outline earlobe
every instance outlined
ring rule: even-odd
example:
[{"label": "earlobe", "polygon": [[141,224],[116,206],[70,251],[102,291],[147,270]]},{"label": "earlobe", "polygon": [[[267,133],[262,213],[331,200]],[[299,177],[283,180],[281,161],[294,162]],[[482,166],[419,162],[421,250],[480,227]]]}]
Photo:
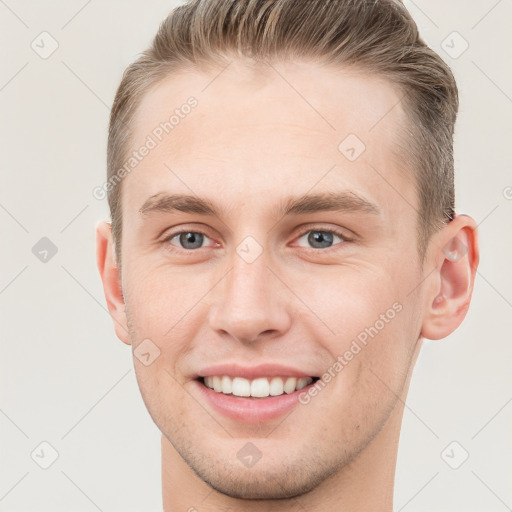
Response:
[{"label": "earlobe", "polygon": [[462,322],[469,308],[479,256],[476,227],[476,223],[470,216],[458,215],[451,222],[440,231],[432,241],[431,260],[436,268],[428,280],[430,285],[429,292],[426,298],[426,312],[422,326],[421,336],[432,340],[444,338],[453,332]]},{"label": "earlobe", "polygon": [[115,258],[111,228],[111,224],[104,220],[96,225],[96,255],[97,265],[101,278],[108,309],[113,321],[116,334],[121,341],[129,345],[130,341],[121,282],[120,272],[116,263]]}]

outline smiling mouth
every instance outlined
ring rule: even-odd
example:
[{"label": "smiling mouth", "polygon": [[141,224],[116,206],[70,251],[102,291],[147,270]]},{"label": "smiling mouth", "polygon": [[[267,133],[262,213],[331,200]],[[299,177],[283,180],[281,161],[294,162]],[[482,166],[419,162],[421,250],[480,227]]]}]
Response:
[{"label": "smiling mouth", "polygon": [[320,377],[260,377],[252,380],[241,377],[231,377],[223,375],[224,376],[214,376],[200,377],[199,380],[204,386],[218,393],[247,398],[266,398],[270,396],[280,396],[284,394],[290,394],[301,389],[318,380]]}]

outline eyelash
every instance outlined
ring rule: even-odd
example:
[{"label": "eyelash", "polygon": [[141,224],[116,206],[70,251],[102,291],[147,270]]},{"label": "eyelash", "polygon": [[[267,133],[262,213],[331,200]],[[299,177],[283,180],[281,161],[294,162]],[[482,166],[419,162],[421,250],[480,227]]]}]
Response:
[{"label": "eyelash", "polygon": [[[302,232],[296,236],[297,240],[301,238],[305,235],[312,232],[321,232],[335,235],[342,239],[342,241],[330,247],[323,248],[303,247],[301,248],[304,249],[319,252],[326,252],[336,248],[336,246],[352,241],[353,240],[340,230],[331,228],[327,229],[319,228],[310,228]],[[203,248],[205,247],[200,247],[196,249],[187,249],[170,244],[171,240],[182,234],[191,233],[200,234],[210,239],[212,239],[205,232],[197,230],[180,230],[169,235],[162,240],[162,243],[170,245],[172,251],[183,251],[191,253]]]}]

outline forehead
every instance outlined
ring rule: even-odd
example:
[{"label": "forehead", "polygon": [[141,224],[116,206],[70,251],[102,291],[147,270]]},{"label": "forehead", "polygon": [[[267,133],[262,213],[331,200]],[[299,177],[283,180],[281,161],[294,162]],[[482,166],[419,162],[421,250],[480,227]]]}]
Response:
[{"label": "forehead", "polygon": [[395,157],[397,135],[405,122],[400,93],[387,80],[354,68],[334,68],[306,62],[294,62],[252,65],[235,60],[226,67],[207,70],[182,70],[167,77],[144,96],[133,122],[132,151],[145,145],[151,147],[130,172],[123,187],[123,216],[137,211],[147,198],[163,191],[188,193],[233,203],[258,199],[258,206],[263,208],[285,192],[305,193],[314,186],[317,192],[342,187],[359,193],[386,207],[396,207],[397,192],[414,203],[412,187],[399,171],[399,160]]}]

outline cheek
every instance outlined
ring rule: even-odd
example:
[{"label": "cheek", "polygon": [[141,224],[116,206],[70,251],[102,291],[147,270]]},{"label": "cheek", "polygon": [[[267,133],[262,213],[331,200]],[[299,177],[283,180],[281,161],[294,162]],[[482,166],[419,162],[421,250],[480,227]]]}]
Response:
[{"label": "cheek", "polygon": [[[407,370],[412,351],[417,340],[414,316],[409,312],[414,308],[406,302],[405,287],[387,275],[370,272],[353,274],[340,272],[325,282],[323,286],[318,286],[318,281],[311,281],[307,289],[308,305],[328,329],[320,328],[328,334],[317,338],[329,353],[333,361],[339,361],[335,368],[331,367],[331,373],[343,375],[340,380],[345,389],[350,388],[350,392],[362,396],[358,388],[363,380],[369,397],[382,394],[387,386],[397,390]],[[310,312],[307,321],[320,325],[317,318]]]},{"label": "cheek", "polygon": [[126,270],[126,281],[129,285],[126,291],[126,301],[132,314],[134,323],[139,335],[150,337],[150,333],[156,338],[162,340],[170,336],[172,332],[186,324],[187,316],[197,306],[205,292],[204,280],[181,269],[172,270],[156,267],[151,267],[140,265]]},{"label": "cheek", "polygon": [[309,310],[309,316],[316,315],[329,329],[333,340],[349,340],[356,337],[376,324],[379,331],[393,322],[398,315],[397,311],[402,303],[404,297],[399,284],[389,276],[370,271],[366,272],[356,272],[350,268],[338,267],[328,274],[312,276],[300,286],[305,299],[305,303]]},{"label": "cheek", "polygon": [[[180,376],[176,372],[176,365],[186,347],[184,332],[187,322],[187,312],[191,311],[197,299],[190,287],[184,287],[178,278],[161,278],[161,272],[141,266],[140,268],[134,267],[125,271],[127,285],[125,292],[126,310],[130,331],[136,376],[143,398],[150,412],[159,410],[158,400],[164,393],[155,393],[156,388],[164,392],[167,397],[171,396],[179,390],[176,379],[180,380]],[[150,353],[149,357],[142,357],[143,353]],[[188,293],[181,293],[183,289]],[[167,341],[172,339],[172,343]]]}]

